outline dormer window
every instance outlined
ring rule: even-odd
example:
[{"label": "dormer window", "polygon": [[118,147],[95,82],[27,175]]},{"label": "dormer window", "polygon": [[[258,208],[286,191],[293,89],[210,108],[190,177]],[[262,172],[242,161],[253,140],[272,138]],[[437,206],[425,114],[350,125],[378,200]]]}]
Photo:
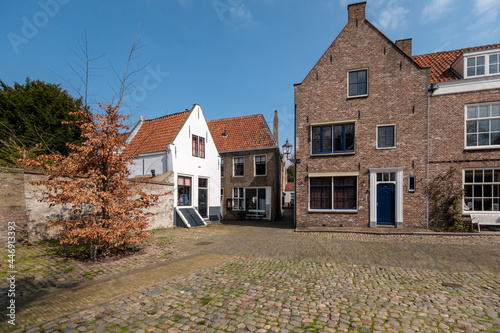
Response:
[{"label": "dormer window", "polygon": [[498,49],[490,51],[472,52],[464,55],[464,64],[465,78],[471,78],[475,77],[493,75],[500,74],[500,51]]},{"label": "dormer window", "polygon": [[467,58],[467,75],[468,77],[484,75],[485,73],[485,56],[479,56],[475,57],[471,57]]}]

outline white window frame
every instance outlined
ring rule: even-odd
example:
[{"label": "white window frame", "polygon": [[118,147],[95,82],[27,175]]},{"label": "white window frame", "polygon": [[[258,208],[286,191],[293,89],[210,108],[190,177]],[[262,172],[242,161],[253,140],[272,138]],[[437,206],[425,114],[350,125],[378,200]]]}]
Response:
[{"label": "white window frame", "polygon": [[[464,54],[463,64],[464,72],[463,76],[466,80],[468,78],[485,77],[483,76],[499,75],[500,72],[494,73],[490,73],[490,56],[495,54],[499,57],[498,59],[500,62],[500,49],[492,49],[490,50],[484,50],[476,51]],[[479,75],[475,75],[469,76],[467,71],[468,67],[468,59],[472,58],[476,58],[476,64],[477,62],[477,58],[483,56],[485,57],[484,68],[485,66],[484,74]],[[477,63],[475,67],[477,69]]]},{"label": "white window frame", "polygon": [[[244,187],[233,187],[231,197],[233,202],[232,203],[232,210],[235,211],[245,211],[245,202],[246,200],[245,195],[246,195]],[[235,200],[242,200],[242,207],[240,207],[237,209],[235,209],[234,204]],[[235,189],[238,189],[238,196],[236,196],[234,195],[235,191]],[[242,192],[242,196],[239,196],[240,192],[240,188]]]},{"label": "white window frame", "polygon": [[[255,177],[262,176],[267,176],[267,155],[265,154],[263,155],[254,155],[254,175]],[[258,157],[264,157],[265,159],[265,170],[264,174],[260,175],[257,174],[257,170],[256,159]]]},{"label": "white window frame", "polygon": [[[471,104],[469,104],[464,106],[464,150],[473,150],[492,149],[496,149],[500,148],[500,144],[498,145],[485,145],[467,146],[467,122],[471,120],[478,120],[476,121],[485,120],[500,119],[500,116],[491,116],[492,106],[495,105],[495,106],[500,105],[500,100],[495,102]],[[479,118],[479,107],[483,106],[488,105],[489,107],[490,116],[488,117]],[[468,118],[467,110],[468,112],[468,107],[478,107],[478,117],[469,119]],[[491,137],[491,127],[489,133]],[[479,131],[475,132],[479,134]]]},{"label": "white window frame", "polygon": [[[473,183],[466,183],[473,186],[478,185],[482,186],[482,196],[477,198],[481,198],[483,200],[485,199],[484,192],[484,186],[489,184],[494,185],[500,185],[500,180],[495,182],[495,171],[499,171],[500,168],[496,167],[489,167],[491,168],[485,167],[487,168],[467,168],[463,169],[462,174],[462,188],[465,192],[465,175],[467,171],[482,171],[484,175],[484,171],[488,170],[493,172],[492,178],[493,176],[492,182],[483,182],[485,181],[476,183],[475,180],[475,176],[473,176]],[[497,210],[474,210],[470,208],[465,208],[468,207],[466,203],[466,198],[472,198],[472,199],[476,198],[473,194],[471,196],[467,196],[467,193],[465,193],[463,198],[463,214],[467,214],[466,215],[475,213],[488,214],[499,214],[500,208]],[[493,195],[494,191],[492,188],[492,196],[487,198],[492,198],[492,209],[494,204],[493,202],[495,197]],[[498,204],[500,206],[500,198]]]},{"label": "white window frame", "polygon": [[[368,96],[369,92],[369,73],[368,68],[360,68],[358,69],[353,69],[348,71],[347,74],[347,98],[357,98],[364,97]],[[361,70],[365,70],[366,72],[366,86],[367,84],[366,94],[360,95],[350,95],[349,89],[350,83],[349,78],[349,74],[352,72],[363,71]]]},{"label": "white window frame", "polygon": [[[233,157],[233,167],[232,165],[233,173],[233,177],[244,177],[245,175],[245,157],[243,156],[235,156],[237,157]],[[243,174],[241,175],[237,175],[235,174],[236,168],[235,159],[237,159],[238,158],[242,158],[243,160]]]},{"label": "white window frame", "polygon": [[[376,132],[376,148],[382,150],[393,149],[397,148],[397,142],[396,138],[397,138],[396,128],[396,124],[388,124],[384,125],[377,125]],[[388,147],[379,147],[379,128],[382,127],[388,127],[391,126],[394,128],[394,146]]]}]

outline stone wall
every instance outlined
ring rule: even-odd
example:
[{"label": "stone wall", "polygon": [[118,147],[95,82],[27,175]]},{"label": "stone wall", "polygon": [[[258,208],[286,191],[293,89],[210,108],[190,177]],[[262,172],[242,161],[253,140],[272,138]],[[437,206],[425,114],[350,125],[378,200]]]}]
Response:
[{"label": "stone wall", "polygon": [[[39,201],[42,197],[43,188],[30,184],[45,178],[44,174],[18,169],[11,169],[1,168],[0,173],[0,246],[5,246],[7,239],[7,222],[16,222],[16,241],[28,241],[32,242],[53,237],[57,234],[57,230],[50,227],[48,219],[71,218],[71,210],[69,206],[56,205],[52,206],[47,202]],[[170,179],[163,181],[147,180],[138,182],[139,188],[148,194],[162,194],[157,205],[149,210],[157,215],[149,218],[150,229],[168,228],[174,226],[173,219],[173,185]]]}]

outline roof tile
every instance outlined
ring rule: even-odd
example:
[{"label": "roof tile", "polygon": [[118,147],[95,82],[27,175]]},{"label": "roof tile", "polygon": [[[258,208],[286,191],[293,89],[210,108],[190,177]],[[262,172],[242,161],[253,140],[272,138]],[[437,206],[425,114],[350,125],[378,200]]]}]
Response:
[{"label": "roof tile", "polygon": [[253,114],[255,115],[218,119],[206,121],[207,122],[214,141],[219,152],[247,149],[257,148],[272,147],[277,145],[262,114]]},{"label": "roof tile", "polygon": [[191,111],[186,111],[169,115],[145,121],[135,136],[124,151],[127,154],[135,155],[166,150],[168,145],[172,142],[182,125]]},{"label": "roof tile", "polygon": [[419,65],[424,68],[429,67],[431,68],[431,82],[434,83],[438,82],[458,80],[461,79],[447,66],[450,66],[460,57],[466,52],[490,49],[495,48],[500,48],[500,44],[491,44],[482,46],[453,50],[413,56],[412,59]]}]

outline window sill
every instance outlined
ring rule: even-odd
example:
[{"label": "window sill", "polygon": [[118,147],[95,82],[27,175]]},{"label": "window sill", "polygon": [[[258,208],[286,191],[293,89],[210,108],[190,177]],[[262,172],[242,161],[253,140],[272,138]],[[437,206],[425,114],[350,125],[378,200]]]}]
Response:
[{"label": "window sill", "polygon": [[465,147],[464,150],[466,151],[483,150],[496,150],[500,149],[500,145],[493,145],[491,146],[477,146]]},{"label": "window sill", "polygon": [[347,95],[347,99],[353,99],[360,98],[364,98],[368,97],[368,94],[363,94],[365,95],[359,95],[351,96]]},{"label": "window sill", "polygon": [[396,146],[392,147],[379,147],[375,148],[378,150],[393,150],[397,148]]},{"label": "window sill", "polygon": [[308,213],[316,213],[323,214],[327,213],[334,214],[356,214],[359,212],[356,208],[356,210],[322,210],[320,209],[316,210],[312,209],[310,209],[309,208]]},{"label": "window sill", "polygon": [[343,152],[325,153],[311,153],[311,157],[319,156],[320,157],[330,156],[345,155],[353,155],[357,152],[353,151],[346,151],[348,152]]}]

